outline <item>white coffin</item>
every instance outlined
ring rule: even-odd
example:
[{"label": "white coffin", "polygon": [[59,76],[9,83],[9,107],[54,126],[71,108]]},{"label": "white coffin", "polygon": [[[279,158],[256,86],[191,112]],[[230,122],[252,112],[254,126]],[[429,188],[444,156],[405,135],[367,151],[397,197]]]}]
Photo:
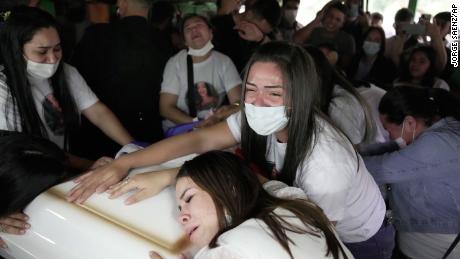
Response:
[{"label": "white coffin", "polygon": [[[7,242],[8,249],[4,250],[0,249],[0,255],[8,259],[30,259],[34,258],[47,259],[71,259],[75,258],[94,259],[108,258],[113,259],[136,259],[149,258],[148,253],[154,249],[166,258],[177,258],[187,245],[183,231],[177,221],[177,207],[174,197],[174,190],[171,186],[153,197],[132,205],[126,206],[123,202],[130,195],[126,195],[114,200],[108,199],[106,193],[93,195],[81,206],[66,202],[65,195],[75,184],[71,182],[66,182],[51,189],[40,195],[26,208],[25,212],[30,218],[31,229],[23,236],[0,233],[1,238]],[[183,162],[192,158],[194,156],[187,156],[161,165],[135,170],[132,174],[148,171],[153,171],[180,166]]]}]

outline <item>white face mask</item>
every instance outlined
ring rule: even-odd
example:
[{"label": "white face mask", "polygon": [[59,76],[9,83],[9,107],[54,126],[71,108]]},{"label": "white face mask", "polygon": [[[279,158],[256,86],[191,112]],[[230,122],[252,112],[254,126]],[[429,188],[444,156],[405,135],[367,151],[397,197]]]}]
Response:
[{"label": "white face mask", "polygon": [[209,51],[213,49],[214,45],[212,43],[210,39],[201,49],[194,49],[190,47],[188,49],[188,54],[192,56],[196,56],[198,57],[205,56]]},{"label": "white face mask", "polygon": [[373,42],[369,41],[364,41],[363,46],[364,53],[369,56],[372,56],[378,53],[380,49],[380,43]]},{"label": "white face mask", "polygon": [[257,134],[265,136],[275,133],[285,128],[288,123],[288,119],[285,113],[285,106],[267,107],[261,107],[255,106],[251,104],[245,103],[245,111],[247,119],[249,125]]},{"label": "white face mask", "polygon": [[294,24],[296,22],[297,10],[298,9],[288,9],[284,11],[284,17],[286,21],[289,25]]},{"label": "white face mask", "polygon": [[59,61],[55,63],[51,64],[43,63],[39,63],[26,59],[27,63],[27,71],[30,76],[37,79],[47,79],[53,76],[55,73],[58,67],[60,62]]}]

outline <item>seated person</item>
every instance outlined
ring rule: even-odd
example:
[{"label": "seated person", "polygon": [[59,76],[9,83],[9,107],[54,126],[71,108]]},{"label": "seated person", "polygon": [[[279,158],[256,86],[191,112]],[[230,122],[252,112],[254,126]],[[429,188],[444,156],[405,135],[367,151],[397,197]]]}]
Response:
[{"label": "seated person", "polygon": [[381,27],[370,27],[363,36],[364,40],[362,45],[358,47],[357,55],[354,56],[351,65],[347,68],[347,73],[349,77],[355,80],[364,81],[374,84],[385,89],[390,88],[397,75],[397,70],[394,64],[384,56],[385,50],[385,33]]},{"label": "seated person", "polygon": [[[80,114],[85,117],[114,141],[121,145],[129,144],[133,139],[110,109],[98,99],[75,68],[62,61],[61,39],[58,30],[58,23],[50,14],[37,8],[23,6],[13,9],[10,15],[0,31],[0,93],[0,129],[18,131],[33,135],[47,138],[66,150],[70,150],[71,144],[71,136],[80,129]],[[73,165],[79,164],[80,170],[85,170],[93,165],[92,161],[81,159],[71,155]]]},{"label": "seated person", "polygon": [[439,88],[444,89],[449,91],[450,89],[449,85],[443,80],[436,76],[436,70],[435,66],[436,62],[436,55],[433,47],[429,46],[422,46],[417,47],[412,50],[409,56],[409,62],[401,68],[401,72],[400,77],[396,80],[395,85],[396,86],[399,84],[410,84],[417,85],[430,88]]},{"label": "seated person", "polygon": [[307,43],[316,46],[321,44],[328,43],[335,45],[339,56],[338,67],[344,69],[350,64],[351,59],[355,52],[355,41],[351,35],[341,30],[345,23],[348,11],[346,6],[337,1],[331,1],[319,12],[315,19],[306,26],[295,33],[294,40],[296,43],[303,44]]},{"label": "seated person", "polygon": [[[12,234],[23,234],[30,226],[27,222],[27,216],[22,212],[27,205],[37,196],[42,192],[55,185],[65,181],[71,177],[76,175],[76,171],[69,170],[67,156],[57,145],[45,139],[20,133],[8,132],[0,136],[0,171],[0,188],[1,192],[0,199],[0,232]],[[6,249],[6,245],[0,237],[0,246]]]},{"label": "seated person", "polygon": [[[289,187],[279,181],[269,181],[264,184],[265,190],[257,177],[241,159],[231,153],[220,151],[210,151],[184,163],[176,177],[176,198],[180,212],[178,219],[192,245],[200,250],[193,258],[274,258],[278,259],[287,258],[353,258],[347,248],[342,244],[334,230],[333,226],[318,206],[307,200],[305,195],[300,189]],[[287,195],[291,197],[279,198],[268,192],[274,192],[281,196]],[[120,184],[120,189],[127,190],[126,185]]]},{"label": "seated person", "polygon": [[[237,105],[240,99],[241,91],[241,79],[232,61],[228,57],[217,51],[213,50],[212,39],[212,31],[206,18],[198,15],[189,15],[183,19],[182,32],[189,50],[182,50],[168,61],[164,71],[160,100],[160,113],[165,118],[163,125],[164,131],[179,124],[191,123],[199,119],[203,121],[200,126],[209,126],[224,119],[238,110]],[[226,96],[230,104],[222,107]],[[189,75],[188,62],[190,62],[191,72]]]},{"label": "seated person", "polygon": [[[391,185],[390,206],[393,211],[394,224],[398,232],[399,247],[404,254],[410,258],[424,259],[429,258],[444,258],[444,254],[460,231],[460,223],[459,219],[460,211],[458,200],[460,196],[460,176],[459,172],[460,164],[460,102],[443,89],[434,89],[402,86],[393,88],[382,98],[379,108],[383,125],[390,132],[390,138],[408,145],[400,150],[374,156],[364,157],[365,165],[379,184],[387,183]],[[460,247],[457,245],[448,258],[460,258]]]}]

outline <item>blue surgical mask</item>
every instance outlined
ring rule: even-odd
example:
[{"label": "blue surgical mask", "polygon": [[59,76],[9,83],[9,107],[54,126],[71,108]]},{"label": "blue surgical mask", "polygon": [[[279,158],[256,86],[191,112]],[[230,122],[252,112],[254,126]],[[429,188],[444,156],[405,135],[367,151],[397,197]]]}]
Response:
[{"label": "blue surgical mask", "polygon": [[364,41],[363,46],[363,50],[366,55],[371,56],[375,55],[379,52],[381,43],[379,43],[368,41]]}]

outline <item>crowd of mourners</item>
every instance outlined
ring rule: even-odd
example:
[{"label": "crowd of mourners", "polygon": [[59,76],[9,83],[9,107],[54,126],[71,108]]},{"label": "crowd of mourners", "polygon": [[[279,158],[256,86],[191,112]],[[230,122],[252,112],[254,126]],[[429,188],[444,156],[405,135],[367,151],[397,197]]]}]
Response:
[{"label": "crowd of mourners", "polygon": [[[0,4],[0,153],[0,233],[23,235],[32,227],[22,210],[38,195],[55,184],[72,179],[76,184],[66,197],[69,202],[83,203],[96,192],[108,192],[112,200],[130,191],[126,204],[141,202],[170,186],[175,187],[180,222],[192,248],[184,254],[196,258],[460,258],[460,108],[460,70],[450,63],[451,12],[424,15],[417,22],[411,9],[401,8],[392,18],[365,11],[360,0],[329,1],[306,26],[296,21],[300,0],[217,0],[217,11],[212,13],[186,13],[170,0],[117,0],[111,16],[108,4],[97,1],[55,1],[56,13],[52,15],[38,6],[39,1],[6,1]],[[163,163],[189,154],[199,154],[179,168],[127,176],[130,169]],[[394,19],[395,36],[387,37],[382,26],[383,18]],[[93,14],[95,5],[105,6],[108,16]],[[123,146],[131,151],[113,158]],[[163,258],[153,250],[146,258]],[[0,238],[0,246],[5,250],[8,244]]]}]

